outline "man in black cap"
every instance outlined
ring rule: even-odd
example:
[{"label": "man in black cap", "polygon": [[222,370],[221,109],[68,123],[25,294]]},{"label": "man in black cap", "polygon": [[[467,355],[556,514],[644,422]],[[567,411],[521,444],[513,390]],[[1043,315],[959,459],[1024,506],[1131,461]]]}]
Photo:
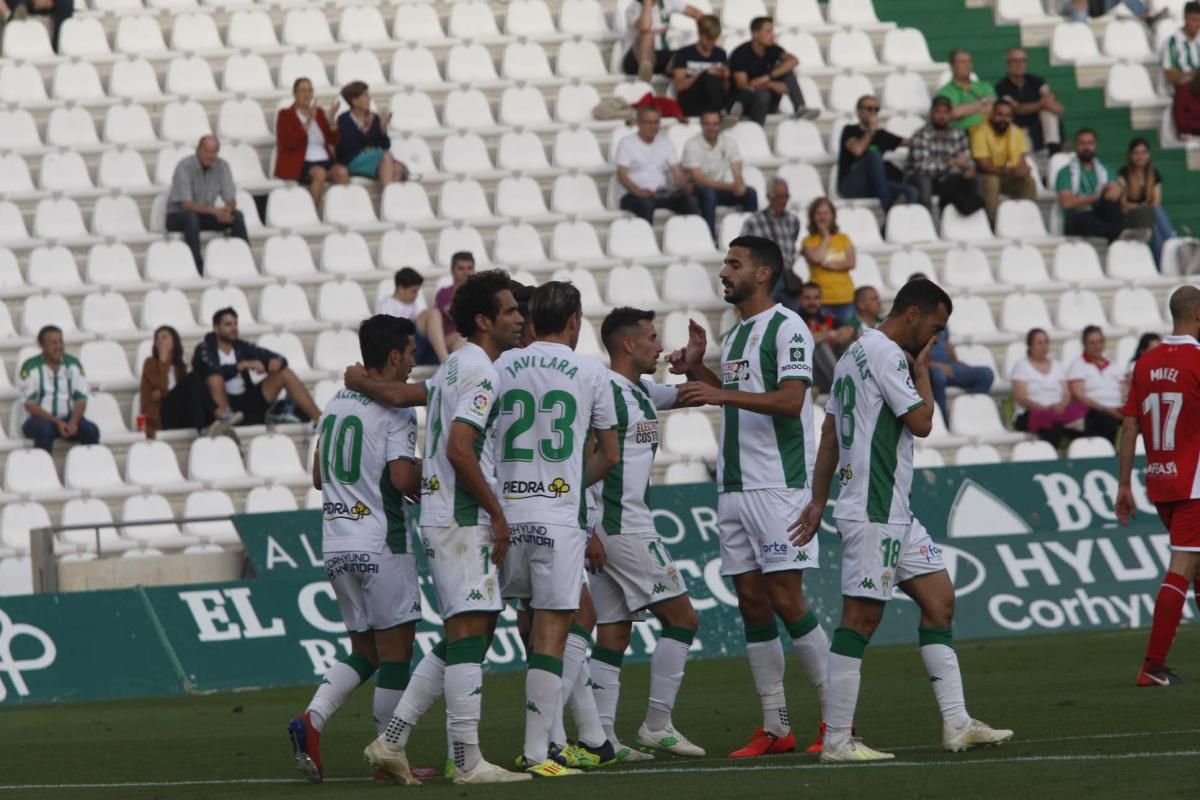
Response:
[{"label": "man in black cap", "polygon": [[907,168],[909,180],[919,188],[922,204],[931,208],[932,196],[940,196],[942,205],[952,204],[961,215],[968,216],[984,206],[977,188],[975,166],[971,156],[968,137],[965,131],[951,125],[952,103],[946,97],[938,96],[933,99],[928,123],[911,136]]}]

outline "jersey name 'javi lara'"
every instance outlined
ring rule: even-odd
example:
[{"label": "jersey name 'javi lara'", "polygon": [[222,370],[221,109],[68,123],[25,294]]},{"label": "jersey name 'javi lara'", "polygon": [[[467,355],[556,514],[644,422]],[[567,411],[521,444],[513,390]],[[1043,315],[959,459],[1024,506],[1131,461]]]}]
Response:
[{"label": "jersey name 'javi lara'", "polygon": [[574,379],[578,371],[578,367],[568,360],[555,357],[538,357],[530,355],[517,358],[504,368],[510,377],[514,377],[524,368],[538,368],[561,372],[568,378]]}]

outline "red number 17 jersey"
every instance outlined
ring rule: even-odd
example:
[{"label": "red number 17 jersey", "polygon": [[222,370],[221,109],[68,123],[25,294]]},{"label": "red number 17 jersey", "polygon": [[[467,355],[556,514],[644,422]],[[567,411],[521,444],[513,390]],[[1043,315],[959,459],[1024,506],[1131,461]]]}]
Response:
[{"label": "red number 17 jersey", "polygon": [[1144,479],[1149,499],[1157,503],[1200,498],[1200,342],[1189,336],[1166,336],[1161,344],[1144,354],[1137,362],[1133,374],[1128,398],[1122,412],[1125,416],[1136,417],[1146,448],[1147,462]]}]

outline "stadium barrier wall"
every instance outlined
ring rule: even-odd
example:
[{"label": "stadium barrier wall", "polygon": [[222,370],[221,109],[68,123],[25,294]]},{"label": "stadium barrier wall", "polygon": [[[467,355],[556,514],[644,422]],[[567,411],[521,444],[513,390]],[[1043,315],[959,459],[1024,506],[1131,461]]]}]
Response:
[{"label": "stadium barrier wall", "polygon": [[[0,705],[174,694],[312,684],[350,645],[320,559],[320,511],[235,516],[256,579],[223,583],[0,598]],[[913,506],[946,561],[957,591],[956,638],[965,639],[1148,625],[1154,598],[1169,556],[1167,538],[1135,471],[1134,485],[1139,514],[1130,529],[1119,527],[1112,509],[1117,486],[1114,458],[919,470],[914,481]],[[693,646],[693,658],[731,656],[743,653],[743,634],[731,585],[720,576],[715,487],[711,484],[653,487],[650,496],[657,526],[700,612],[701,628]],[[832,630],[840,610],[838,557],[840,545],[827,512],[820,551],[820,569],[806,571],[806,591],[821,623]],[[899,591],[873,641],[880,644],[915,643],[919,611]],[[524,655],[511,608],[505,611],[487,660],[492,670],[521,669]],[[441,637],[434,592],[423,576],[424,609],[417,635],[417,653],[425,654]],[[637,624],[627,661],[645,661],[653,651],[659,623],[651,619]],[[1189,621],[1195,613],[1190,603],[1184,611]]]}]

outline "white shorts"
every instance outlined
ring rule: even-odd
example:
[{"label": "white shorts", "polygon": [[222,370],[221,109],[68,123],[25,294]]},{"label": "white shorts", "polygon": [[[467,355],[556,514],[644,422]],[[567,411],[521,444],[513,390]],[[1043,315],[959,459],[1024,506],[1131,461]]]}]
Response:
[{"label": "white shorts", "polygon": [[466,612],[500,612],[503,607],[497,571],[492,562],[492,536],[489,526],[453,526],[447,527],[426,526],[421,528],[421,535],[430,572],[438,599],[440,614],[444,620]]},{"label": "white shorts", "polygon": [[584,554],[586,534],[579,527],[536,523],[514,523],[510,525],[511,545],[501,569],[502,596],[506,598],[525,599],[529,608],[536,610],[578,610],[581,590],[584,580]]},{"label": "white shorts", "polygon": [[417,621],[421,618],[421,599],[415,557],[410,553],[400,554],[392,553],[385,549],[378,553],[352,551],[327,553],[324,562],[327,576],[333,588],[347,629],[352,632],[365,632],[369,630],[382,630]]},{"label": "white shorts", "polygon": [[935,545],[923,525],[915,517],[909,525],[898,524],[835,520],[838,531],[842,539],[842,567],[841,578],[843,595],[886,601],[892,598],[894,586],[912,578],[946,569],[940,548]]},{"label": "white shorts", "polygon": [[685,594],[687,590],[683,579],[657,533],[609,535],[598,530],[596,535],[601,537],[606,551],[606,563],[602,571],[589,576],[592,595],[598,623],[604,624],[644,619],[643,610],[656,603]]},{"label": "white shorts", "polygon": [[794,548],[789,539],[788,527],[811,500],[810,489],[779,489],[759,489],[736,492],[723,492],[718,495],[718,517],[722,576],[731,576],[757,570],[766,573],[819,567],[819,537],[815,537],[803,548]]}]

